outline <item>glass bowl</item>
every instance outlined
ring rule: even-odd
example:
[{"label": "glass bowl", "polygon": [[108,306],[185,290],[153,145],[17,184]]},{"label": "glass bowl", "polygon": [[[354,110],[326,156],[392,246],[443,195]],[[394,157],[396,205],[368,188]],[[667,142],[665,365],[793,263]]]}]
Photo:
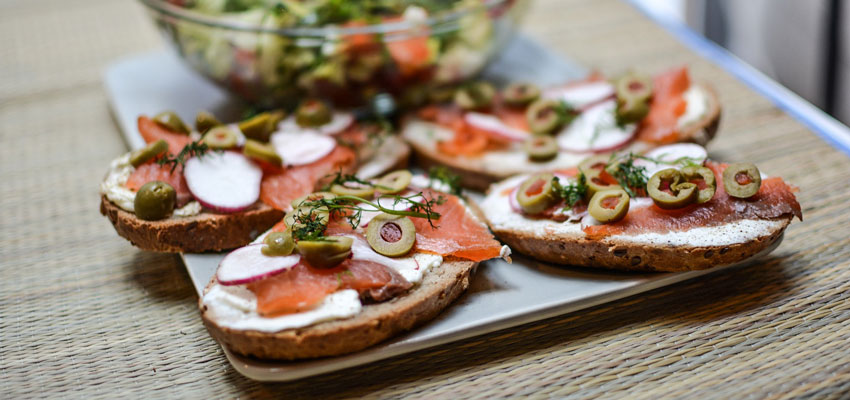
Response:
[{"label": "glass bowl", "polygon": [[345,16],[320,14],[328,10],[309,10],[304,4],[336,3],[336,7],[348,7],[345,0],[281,0],[277,2],[251,0],[256,3],[277,5],[243,9],[237,12],[202,12],[197,9],[204,4],[241,3],[233,0],[140,0],[147,7],[157,26],[183,59],[198,72],[247,101],[262,107],[293,105],[305,97],[320,97],[341,106],[355,106],[367,104],[381,94],[390,94],[400,105],[412,105],[424,101],[430,93],[461,82],[477,74],[500,49],[514,31],[527,0],[432,0],[419,3],[439,5],[431,12],[419,6],[410,6],[411,0],[371,0],[395,7],[405,5],[401,14],[371,15],[346,20]]}]

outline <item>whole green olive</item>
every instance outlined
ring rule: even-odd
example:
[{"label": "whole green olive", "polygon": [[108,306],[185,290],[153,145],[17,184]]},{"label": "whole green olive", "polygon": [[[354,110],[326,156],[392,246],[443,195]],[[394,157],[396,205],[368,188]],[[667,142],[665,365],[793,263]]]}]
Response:
[{"label": "whole green olive", "polygon": [[144,220],[156,220],[163,219],[169,216],[175,207],[176,201],[176,190],[170,185],[161,181],[151,181],[143,185],[136,194],[134,201],[134,210],[137,217]]}]

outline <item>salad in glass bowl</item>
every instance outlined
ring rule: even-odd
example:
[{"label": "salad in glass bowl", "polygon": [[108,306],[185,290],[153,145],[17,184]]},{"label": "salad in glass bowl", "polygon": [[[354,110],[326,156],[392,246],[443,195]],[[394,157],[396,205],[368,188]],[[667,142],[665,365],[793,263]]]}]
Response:
[{"label": "salad in glass bowl", "polygon": [[147,6],[158,26],[188,64],[208,78],[250,102],[262,106],[292,106],[304,97],[321,97],[343,106],[365,105],[379,94],[389,94],[403,104],[413,105],[478,73],[505,42],[513,31],[526,0],[152,0],[140,0]]}]

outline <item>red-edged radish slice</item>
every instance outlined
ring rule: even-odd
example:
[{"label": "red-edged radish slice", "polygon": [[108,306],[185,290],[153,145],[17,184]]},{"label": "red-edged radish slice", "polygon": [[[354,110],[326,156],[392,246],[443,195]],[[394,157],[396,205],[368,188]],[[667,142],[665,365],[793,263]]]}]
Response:
[{"label": "red-edged radish slice", "polygon": [[413,257],[409,257],[393,258],[382,255],[374,251],[367,241],[362,236],[356,235],[347,235],[354,240],[351,248],[353,260],[371,261],[394,269],[400,272],[412,269],[418,269],[418,264]]},{"label": "red-edged radish slice", "polygon": [[647,152],[644,156],[657,162],[646,159],[641,159],[635,160],[634,165],[646,168],[646,176],[650,177],[660,170],[671,168],[680,168],[688,163],[703,164],[707,157],[707,152],[704,147],[696,144],[688,143],[679,143],[659,147]]},{"label": "red-edged radish slice", "polygon": [[295,166],[309,164],[319,160],[333,151],[337,144],[335,139],[329,136],[313,132],[288,132],[280,131],[272,134],[270,141],[278,155],[280,155],[286,165]]},{"label": "red-edged radish slice", "polygon": [[336,135],[346,130],[354,121],[354,117],[351,113],[345,112],[333,112],[331,121],[323,125],[316,127],[303,127],[297,123],[294,115],[282,120],[278,125],[278,130],[289,133],[316,133],[324,135]]},{"label": "red-edged radish slice", "polygon": [[219,265],[216,276],[219,283],[226,286],[244,284],[260,280],[277,274],[293,267],[299,263],[301,256],[297,253],[287,256],[267,256],[262,253],[263,244],[253,244],[232,251],[223,258]]},{"label": "red-edged radish slice", "polygon": [[520,184],[511,191],[509,195],[509,203],[513,212],[520,214],[524,214],[523,210],[518,202],[517,197],[518,191],[521,184]]},{"label": "red-edged radish slice", "polygon": [[498,140],[516,142],[523,141],[529,137],[530,133],[523,130],[514,128],[505,124],[497,117],[492,115],[474,112],[467,112],[464,117],[466,123],[478,130],[486,133]]},{"label": "red-edged radish slice", "polygon": [[255,164],[240,153],[225,151],[223,152],[209,152],[202,156],[191,158],[185,163],[184,174],[189,191],[202,206],[219,212],[230,213],[241,211],[250,207],[258,200],[262,175],[262,170]]},{"label": "red-edged radish slice", "polygon": [[617,124],[615,115],[616,109],[616,101],[610,100],[594,106],[586,110],[577,117],[557,135],[556,139],[560,148],[567,151],[577,153],[604,152],[615,150],[629,143],[636,133],[636,124],[621,126]]},{"label": "red-edged radish slice", "polygon": [[578,109],[585,109],[603,101],[611,99],[615,94],[615,89],[612,85],[605,81],[596,81],[573,85],[546,89],[543,93],[544,98],[556,100],[562,100],[572,107]]},{"label": "red-edged radish slice", "polygon": [[[396,211],[402,211],[409,210],[411,206],[410,202],[406,200],[395,201],[395,197],[389,196],[385,196],[374,200],[382,207]],[[381,211],[361,211],[360,226],[366,227],[373,218],[381,213]],[[357,206],[366,210],[370,210],[374,208],[370,205],[365,203],[361,203]],[[411,197],[411,200],[418,202],[424,202],[425,200],[422,195]],[[409,196],[413,193],[406,193],[402,196]]]}]

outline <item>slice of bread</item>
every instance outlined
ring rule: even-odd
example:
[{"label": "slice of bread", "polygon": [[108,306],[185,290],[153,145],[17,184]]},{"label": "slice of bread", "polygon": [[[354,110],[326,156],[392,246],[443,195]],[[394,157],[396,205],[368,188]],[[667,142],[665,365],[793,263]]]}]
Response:
[{"label": "slice of bread", "polygon": [[205,212],[189,217],[174,217],[156,221],[148,221],[137,218],[135,214],[122,209],[108,200],[105,196],[101,196],[100,210],[112,223],[117,233],[141,249],[162,252],[187,252],[192,253],[210,251],[219,251],[244,246],[283,218],[284,213],[260,202],[248,210],[231,214],[221,214]]},{"label": "slice of bread", "polygon": [[[408,117],[402,129],[402,135],[412,147],[417,163],[425,169],[435,166],[445,166],[461,177],[462,186],[472,189],[483,191],[491,184],[514,175],[539,171],[570,168],[577,165],[584,158],[591,154],[560,155],[553,161],[535,163],[529,162],[521,146],[516,145],[506,152],[500,153],[498,157],[455,157],[438,151],[436,142],[453,137],[453,133],[446,128],[414,117]],[[707,105],[706,112],[698,119],[684,126],[680,131],[680,141],[706,145],[715,135],[720,121],[721,107],[716,93],[710,85],[699,82],[698,87],[706,93]],[[645,152],[653,147],[650,143],[634,141],[628,147],[617,151]]]},{"label": "slice of bread", "polygon": [[[434,318],[468,288],[471,275],[477,264],[470,261],[445,261],[440,266],[433,268],[425,274],[422,282],[406,293],[384,302],[364,305],[360,313],[350,318],[323,322],[303,328],[289,329],[271,333],[249,330],[237,330],[221,326],[216,322],[212,311],[204,304],[202,295],[199,304],[202,318],[211,335],[235,353],[266,359],[291,360],[339,355],[358,351],[374,345],[400,333],[409,330]],[[218,284],[214,277],[203,293],[208,292],[212,286]]]},{"label": "slice of bread", "polygon": [[[122,209],[110,201],[105,196],[101,196],[100,210],[112,223],[117,233],[141,249],[162,252],[181,252],[194,253],[210,251],[221,251],[240,247],[248,244],[261,233],[267,230],[284,217],[284,212],[273,208],[259,201],[249,210],[231,214],[222,214],[205,211],[190,217],[173,217],[156,221],[148,221],[137,218],[135,214]],[[380,175],[387,172],[406,167],[410,156],[410,148],[397,137],[389,137],[379,149],[383,150],[361,164],[358,173],[364,179]]]},{"label": "slice of bread", "polygon": [[635,271],[683,271],[705,269],[742,261],[769,247],[780,238],[794,215],[784,215],[776,219],[742,220],[717,226],[694,228],[684,232],[650,233],[635,235],[615,235],[600,239],[591,239],[586,236],[579,223],[559,222],[546,219],[534,219],[525,217],[512,211],[506,192],[520,182],[522,178],[513,178],[492,186],[488,194],[477,206],[495,235],[515,251],[543,261],[567,265]]}]

